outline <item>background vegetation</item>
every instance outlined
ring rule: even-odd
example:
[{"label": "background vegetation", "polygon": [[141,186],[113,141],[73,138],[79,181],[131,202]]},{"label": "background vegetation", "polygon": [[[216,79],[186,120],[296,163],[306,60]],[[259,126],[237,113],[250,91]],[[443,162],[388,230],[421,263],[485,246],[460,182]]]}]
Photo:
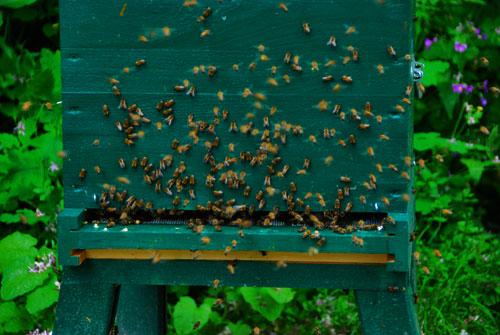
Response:
[{"label": "background vegetation", "polygon": [[[499,89],[500,85],[500,2],[479,0],[418,0],[417,7],[416,59],[425,64],[424,95],[415,102],[415,134],[418,235],[418,312],[422,332],[428,334],[500,334],[500,255],[498,205],[500,201],[500,138],[498,126],[500,119]],[[61,272],[56,262],[55,218],[62,208],[62,178],[61,111],[60,54],[58,50],[58,3],[54,0],[0,0],[0,306],[0,334],[48,334],[53,326]],[[311,334],[315,325],[322,334],[361,334],[352,292],[325,290],[252,288],[233,288],[169,287],[169,330],[179,334],[193,333],[191,318],[201,321],[197,334],[250,334],[255,325],[261,329],[261,334]],[[212,306],[216,298],[223,298],[222,305]],[[267,301],[264,308],[259,301]]]}]

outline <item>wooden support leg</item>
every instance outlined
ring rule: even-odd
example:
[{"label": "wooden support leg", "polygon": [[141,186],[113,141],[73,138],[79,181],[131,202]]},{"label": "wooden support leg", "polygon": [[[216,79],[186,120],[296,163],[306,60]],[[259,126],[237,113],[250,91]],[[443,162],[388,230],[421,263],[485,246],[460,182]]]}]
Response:
[{"label": "wooden support leg", "polygon": [[123,335],[141,335],[145,334],[156,335],[166,335],[166,316],[165,293],[165,286],[141,285],[121,285],[120,294],[118,305],[117,316],[118,334]]},{"label": "wooden support leg", "polygon": [[383,291],[356,291],[355,294],[358,306],[358,311],[364,335],[419,335],[416,311],[411,286],[404,291],[393,292]]},{"label": "wooden support leg", "polygon": [[61,285],[54,330],[54,335],[107,335],[114,322],[115,308],[115,297],[117,296],[119,287],[117,285],[73,282],[66,282],[63,280]]}]

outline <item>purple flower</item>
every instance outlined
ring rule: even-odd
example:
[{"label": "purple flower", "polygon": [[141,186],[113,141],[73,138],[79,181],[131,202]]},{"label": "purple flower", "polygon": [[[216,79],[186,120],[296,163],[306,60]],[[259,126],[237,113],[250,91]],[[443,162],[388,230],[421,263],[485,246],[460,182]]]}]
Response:
[{"label": "purple flower", "polygon": [[430,47],[432,44],[433,43],[431,39],[427,38],[425,40],[425,44],[424,42],[427,51],[429,51]]},{"label": "purple flower", "polygon": [[455,42],[455,51],[458,52],[463,53],[467,48],[467,44],[461,44],[460,42],[456,41]]},{"label": "purple flower", "polygon": [[453,92],[457,93],[461,94],[459,93],[465,92],[467,95],[472,92],[474,86],[465,84],[460,84],[456,83],[458,84],[452,84],[452,86]]},{"label": "purple flower", "polygon": [[487,100],[482,96],[480,97],[482,106],[486,106],[487,104]]},{"label": "purple flower", "polygon": [[482,39],[485,40],[487,39],[487,37],[485,33],[482,34]]},{"label": "purple flower", "polygon": [[485,80],[483,83],[483,87],[482,87],[485,91],[487,94],[488,90],[488,86],[487,88],[488,80]]},{"label": "purple flower", "polygon": [[25,136],[25,126],[23,122],[18,122],[17,128],[16,126],[14,129],[14,134],[20,134],[24,136]]},{"label": "purple flower", "polygon": [[481,31],[480,29],[476,28],[474,28],[476,35],[480,35]]},{"label": "purple flower", "polygon": [[52,172],[59,170],[59,167],[55,162],[51,161],[51,165],[48,169]]}]

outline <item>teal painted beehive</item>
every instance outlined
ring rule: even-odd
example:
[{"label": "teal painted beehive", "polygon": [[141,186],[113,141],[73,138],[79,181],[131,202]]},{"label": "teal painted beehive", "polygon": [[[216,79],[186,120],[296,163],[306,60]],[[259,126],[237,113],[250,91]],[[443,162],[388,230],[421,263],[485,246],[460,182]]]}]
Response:
[{"label": "teal painted beehive", "polygon": [[[409,300],[414,291],[411,268],[414,222],[412,189],[413,7],[412,1],[290,1],[283,3],[259,0],[245,1],[172,1],[84,2],[60,1],[63,99],[63,140],[67,158],[64,167],[65,210],[59,218],[59,257],[67,283],[107,283],[112,296],[111,284],[183,285],[211,285],[215,279],[225,285],[289,286],[294,287],[339,287],[359,290],[378,299],[400,299],[408,306],[399,328],[379,327],[369,334],[395,334],[402,329],[412,334],[416,331],[414,312]],[[77,329],[78,321],[58,318],[59,329]],[[391,287],[389,298],[380,293]],[[360,310],[363,322],[371,318]],[[324,278],[313,275],[318,270],[325,274]],[[358,301],[373,302],[359,295]]]}]

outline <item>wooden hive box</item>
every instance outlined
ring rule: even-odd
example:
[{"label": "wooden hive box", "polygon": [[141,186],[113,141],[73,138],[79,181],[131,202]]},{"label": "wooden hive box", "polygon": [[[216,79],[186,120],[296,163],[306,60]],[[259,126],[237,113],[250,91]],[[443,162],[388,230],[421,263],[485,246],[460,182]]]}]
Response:
[{"label": "wooden hive box", "polygon": [[[55,333],[105,334],[115,313],[117,297],[130,297],[162,312],[161,285],[211,285],[216,278],[222,285],[247,286],[323,287],[355,289],[365,334],[417,334],[414,300],[415,289],[413,264],[414,200],[412,194],[413,34],[414,1],[329,1],[325,0],[276,2],[260,0],[118,2],[62,0],[60,6],[63,100],[63,144],[68,157],[64,166],[65,209],[59,217],[59,262],[65,267]],[[119,326],[131,333],[165,333],[162,313],[151,312],[144,322],[133,324],[121,317],[135,308],[118,302]],[[74,313],[67,312],[77,300],[79,308]],[[394,304],[401,304],[400,313],[393,313]],[[94,308],[97,297],[104,301]]]}]

